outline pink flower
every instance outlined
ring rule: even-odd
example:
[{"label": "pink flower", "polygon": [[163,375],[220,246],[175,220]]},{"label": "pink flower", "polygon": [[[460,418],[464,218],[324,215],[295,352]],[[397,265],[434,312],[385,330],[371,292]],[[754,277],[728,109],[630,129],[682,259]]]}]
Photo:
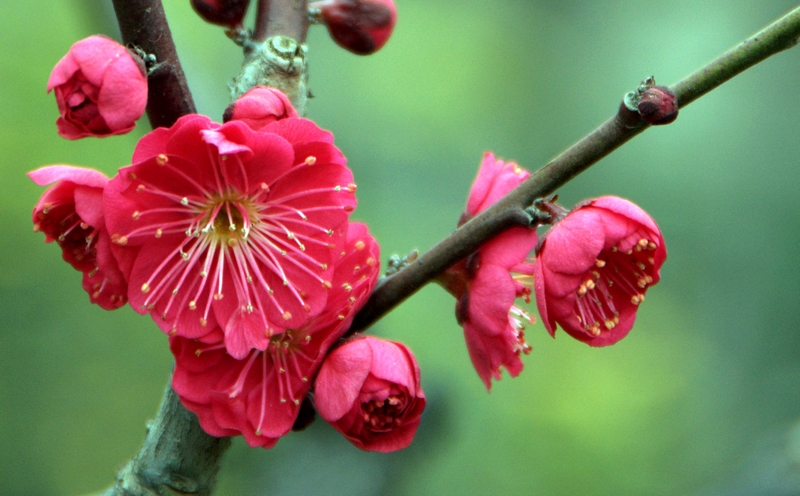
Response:
[{"label": "pink flower", "polygon": [[136,120],[142,116],[147,102],[147,79],[143,63],[132,56],[123,45],[102,36],[92,36],[74,44],[69,51],[55,66],[50,76],[47,87],[48,92],[54,90],[57,103],[61,115],[57,120],[58,132],[63,138],[76,139],[91,136],[101,137],[128,133],[134,128]]},{"label": "pink flower", "polygon": [[142,138],[134,151],[133,165],[122,169],[105,190],[106,218],[115,253],[128,278],[130,303],[137,312],[150,314],[165,333],[196,339],[220,326],[227,350],[234,358],[243,359],[251,349],[265,350],[276,336],[288,329],[298,329],[324,309],[330,288],[333,265],[345,239],[348,215],[355,207],[355,186],[345,158],[333,144],[333,136],[306,119],[283,119],[256,132],[238,120],[219,125],[200,115],[187,115],[170,128],[159,128]]},{"label": "pink flower", "polygon": [[359,55],[367,55],[378,51],[388,40],[393,30],[397,17],[396,7],[393,0],[326,0],[309,4],[310,11],[318,10],[321,21],[327,26],[330,35],[336,43],[347,50]]},{"label": "pink flower", "polygon": [[[514,305],[514,299],[521,297],[530,302],[532,265],[525,260],[537,243],[536,230],[515,226],[482,246],[469,257],[450,268],[439,278],[439,282],[457,298],[456,317],[463,328],[468,351],[474,367],[489,391],[492,378],[500,380],[500,366],[504,366],[513,378],[524,368],[519,354],[531,352],[524,338],[524,322],[533,323],[533,319],[522,309]],[[466,210],[459,221],[460,225],[487,208],[528,178],[530,174],[513,162],[505,163],[487,152],[470,193]]]},{"label": "pink flower", "polygon": [[299,116],[286,95],[279,90],[267,87],[258,86],[251,89],[227,108],[223,117],[223,121],[238,120],[245,123],[254,130],[258,131],[277,120]]},{"label": "pink flower", "polygon": [[337,348],[326,358],[321,367],[314,386],[314,396],[316,408],[321,416],[358,448],[369,451],[390,452],[402,449],[410,445],[420,422],[420,416],[426,404],[425,396],[420,386],[420,372],[414,356],[403,344],[365,336],[350,341]]},{"label": "pink flower", "polygon": [[363,224],[351,223],[347,235],[347,243],[337,258],[330,296],[324,311],[299,328],[273,335],[265,351],[251,350],[241,361],[231,357],[221,343],[222,331],[218,330],[199,340],[172,337],[170,341],[176,364],[173,380],[173,388],[186,408],[197,414],[201,425],[208,434],[215,436],[243,435],[250,446],[272,447],[279,438],[290,431],[297,417],[312,380],[329,347],[346,332],[355,314],[363,305],[374,287],[379,271],[379,247]]},{"label": "pink flower", "polygon": [[90,296],[90,301],[107,310],[112,310],[123,306],[127,300],[127,285],[110,250],[110,238],[105,228],[102,197],[104,188],[109,180],[101,173],[91,169],[61,165],[40,168],[27,174],[39,186],[56,183],[43,194],[33,211],[34,231],[44,231],[46,243],[56,241],[62,249],[63,259],[83,274],[83,287]]},{"label": "pink flower", "polygon": [[613,344],[625,337],[633,326],[639,304],[643,301],[646,290],[660,280],[660,268],[666,258],[666,249],[662,235],[654,220],[639,207],[628,200],[607,196],[581,203],[564,218],[550,229],[536,256],[534,267],[536,300],[540,315],[548,331],[555,337],[556,324],[560,325],[569,335],[592,346],[604,346]]}]

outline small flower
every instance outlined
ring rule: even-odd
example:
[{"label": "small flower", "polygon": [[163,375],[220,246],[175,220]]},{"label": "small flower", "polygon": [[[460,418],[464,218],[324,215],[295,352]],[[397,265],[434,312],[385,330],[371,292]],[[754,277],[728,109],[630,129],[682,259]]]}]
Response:
[{"label": "small flower", "polygon": [[388,40],[396,23],[397,13],[393,0],[325,0],[309,4],[309,8],[327,27],[331,36],[338,45],[353,53],[360,55],[367,55],[378,51]]},{"label": "small flower", "polygon": [[59,111],[61,115],[57,120],[58,131],[61,136],[68,139],[77,139],[89,136],[102,137],[127,133],[134,128],[135,122],[143,115],[147,101],[147,79],[143,63],[132,55],[125,47],[110,39],[95,35],[75,43],[70,50],[55,66],[48,81],[47,92],[54,91]]},{"label": "small flower", "polygon": [[534,264],[535,289],[537,306],[545,327],[555,337],[556,324],[560,325],[569,335],[592,346],[612,345],[627,335],[634,323],[639,304],[644,301],[646,290],[660,280],[660,268],[666,258],[666,249],[662,235],[654,220],[639,207],[627,200],[610,196],[606,196],[582,203],[551,228],[538,251]]},{"label": "small flower", "polygon": [[240,26],[248,8],[250,0],[191,0],[192,7],[201,18],[207,22],[229,28],[234,29]]},{"label": "small flower", "polygon": [[260,86],[253,88],[226,108],[223,117],[223,121],[238,120],[245,123],[254,130],[257,131],[277,120],[299,116],[287,96],[278,89]]},{"label": "small flower", "polygon": [[34,230],[43,232],[47,243],[56,241],[62,249],[63,259],[83,274],[83,287],[90,296],[90,301],[107,310],[119,308],[127,302],[127,285],[110,250],[110,238],[105,228],[103,213],[103,190],[109,180],[106,176],[96,170],[63,165],[43,167],[27,174],[39,186],[56,183],[43,194],[33,211]]},{"label": "small flower", "polygon": [[314,401],[319,414],[355,446],[366,451],[391,452],[406,448],[412,441],[418,427],[426,402],[424,394],[420,386],[420,372],[416,361],[410,350],[403,344],[365,336],[347,342],[328,355],[321,367],[314,386]]},{"label": "small flower", "polygon": [[355,207],[355,184],[345,158],[333,144],[333,136],[306,119],[282,119],[256,132],[238,120],[219,125],[200,115],[187,115],[170,128],[159,128],[142,138],[134,151],[133,165],[123,168],[105,190],[106,218],[115,253],[129,280],[129,300],[136,311],[150,314],[165,333],[196,339],[220,326],[227,350],[237,360],[246,357],[251,349],[264,350],[287,329],[298,329],[325,308],[336,258],[345,240],[348,215]]},{"label": "small flower", "polygon": [[198,340],[174,337],[169,340],[176,360],[172,386],[187,409],[197,414],[201,425],[208,434],[219,437],[242,434],[250,446],[272,447],[280,437],[288,433],[294,425],[312,381],[329,347],[346,332],[355,314],[367,300],[376,282],[379,271],[379,248],[364,224],[350,223],[347,235],[347,243],[339,255],[332,281],[331,293],[324,311],[297,329],[289,329],[273,336],[265,350],[252,350],[241,360],[230,357],[222,343],[223,333],[218,330]]},{"label": "small flower", "polygon": [[[439,277],[438,282],[457,298],[456,315],[459,324],[463,326],[466,343],[474,367],[489,391],[492,378],[500,380],[500,366],[504,366],[513,378],[524,368],[519,354],[528,354],[531,349],[524,339],[525,322],[532,324],[534,318],[513,303],[517,297],[530,301],[533,267],[526,259],[538,241],[535,229],[516,227],[503,233],[482,246],[467,259],[456,264]],[[462,215],[459,226],[490,206],[530,176],[515,163],[496,160],[493,154],[486,153],[470,192],[466,211]]]}]

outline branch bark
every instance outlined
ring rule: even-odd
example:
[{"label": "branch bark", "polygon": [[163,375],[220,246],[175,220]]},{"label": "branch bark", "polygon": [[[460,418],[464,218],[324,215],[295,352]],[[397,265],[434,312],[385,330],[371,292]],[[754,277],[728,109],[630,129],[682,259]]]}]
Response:
[{"label": "branch bark", "polygon": [[[524,209],[536,199],[548,195],[648,127],[640,117],[621,104],[617,113],[595,130],[543,167],[517,188],[491,207],[466,223],[445,239],[398,272],[384,279],[355,318],[349,333],[365,329],[449,267],[467,256],[488,240],[516,224],[511,219],[513,213]],[[747,69],[773,55],[797,44],[800,33],[800,6],[672,87],[677,96],[681,108]]]},{"label": "branch bark", "polygon": [[160,126],[170,127],[180,116],[197,112],[180,63],[163,8],[160,0],[112,0],[124,43],[140,48],[146,53],[156,56],[156,65],[148,74],[148,91],[147,114],[153,129]]}]

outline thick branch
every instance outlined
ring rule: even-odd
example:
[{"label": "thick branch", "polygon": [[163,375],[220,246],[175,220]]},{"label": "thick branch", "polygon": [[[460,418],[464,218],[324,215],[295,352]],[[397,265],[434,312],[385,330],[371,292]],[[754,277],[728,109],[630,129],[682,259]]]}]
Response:
[{"label": "thick branch", "polygon": [[202,430],[195,415],[184,408],[170,386],[167,386],[157,417],[148,426],[147,437],[139,454],[133,459],[118,473],[115,485],[104,492],[101,496],[166,495],[189,494],[206,496],[212,493],[223,454],[230,445],[232,439],[211,437]]},{"label": "thick branch", "polygon": [[[617,114],[538,171],[522,184],[493,206],[472,219],[427,252],[395,274],[386,278],[375,290],[365,306],[356,317],[350,332],[364,330],[447,268],[471,253],[482,244],[515,224],[509,221],[509,212],[518,211],[527,207],[536,199],[549,194],[648,127],[639,116],[627,110],[623,103]],[[740,73],[772,55],[795,45],[800,37],[800,8],[796,8],[785,16],[672,87],[682,107]]]},{"label": "thick branch", "polygon": [[180,116],[196,112],[193,100],[183,73],[160,0],[112,0],[124,43],[137,47],[149,54],[156,55],[156,64],[148,75],[148,93],[147,112],[151,125],[154,129],[159,126],[170,127]]}]

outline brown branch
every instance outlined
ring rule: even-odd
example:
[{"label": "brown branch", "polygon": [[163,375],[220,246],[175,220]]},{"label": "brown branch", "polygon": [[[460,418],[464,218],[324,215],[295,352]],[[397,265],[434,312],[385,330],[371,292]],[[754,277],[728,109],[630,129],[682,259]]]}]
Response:
[{"label": "brown branch", "polygon": [[308,29],[307,0],[259,0],[257,8],[256,19],[253,40],[259,42],[273,36],[282,35],[292,38],[300,43],[305,43]]},{"label": "brown branch", "polygon": [[160,0],[112,0],[124,43],[141,49],[147,54],[156,56],[156,64],[148,75],[148,93],[147,112],[151,125],[154,129],[159,126],[170,127],[180,116],[197,112],[175,49],[162,5]]},{"label": "brown branch", "polygon": [[[350,333],[365,329],[450,266],[464,258],[488,240],[516,224],[509,221],[509,212],[517,212],[531,205],[534,200],[550,194],[580,173],[647,128],[641,118],[621,104],[618,112],[594,131],[561,154],[534,174],[526,181],[493,206],[472,219],[416,260],[393,275],[388,277],[376,288],[365,306],[357,315],[351,328]],[[681,108],[752,66],[779,52],[794,46],[800,36],[800,6],[758,33],[727,52],[720,57],[672,87],[678,98]]]}]

